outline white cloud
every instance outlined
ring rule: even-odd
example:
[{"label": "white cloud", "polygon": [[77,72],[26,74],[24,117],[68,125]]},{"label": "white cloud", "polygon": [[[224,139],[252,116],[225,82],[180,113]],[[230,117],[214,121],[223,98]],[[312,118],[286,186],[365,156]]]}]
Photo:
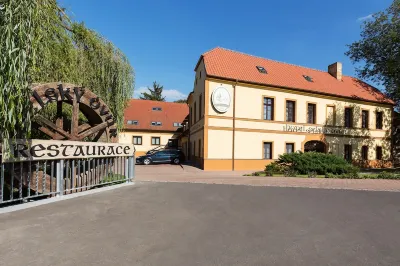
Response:
[{"label": "white cloud", "polygon": [[172,89],[168,90],[163,89],[163,96],[165,96],[167,101],[174,101],[182,99],[186,99],[187,97],[187,95],[177,90]]},{"label": "white cloud", "polygon": [[369,15],[362,17],[360,17],[356,20],[360,22],[367,20],[369,20],[373,18],[373,14],[369,14]]},{"label": "white cloud", "polygon": [[[187,95],[177,90],[173,89],[163,89],[163,96],[166,97],[166,101],[168,101],[170,102],[182,99],[186,99],[187,97]],[[134,98],[139,98],[143,92],[148,92],[148,88],[143,86],[136,89],[134,91]]]}]

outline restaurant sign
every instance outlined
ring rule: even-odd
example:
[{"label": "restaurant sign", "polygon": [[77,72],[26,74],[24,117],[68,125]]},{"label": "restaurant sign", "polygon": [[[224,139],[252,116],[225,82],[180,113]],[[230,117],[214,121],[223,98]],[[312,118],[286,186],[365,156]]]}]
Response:
[{"label": "restaurant sign", "polygon": [[333,134],[340,135],[351,134],[350,129],[334,127],[311,126],[299,125],[291,125],[287,124],[283,126],[283,131],[290,132],[306,133],[313,134]]},{"label": "restaurant sign", "polygon": [[133,144],[104,143],[98,142],[87,142],[65,141],[46,140],[28,139],[21,139],[17,140],[9,140],[8,147],[2,144],[2,162],[38,161],[43,160],[70,159],[89,158],[115,157],[128,156],[133,156],[135,151]]}]

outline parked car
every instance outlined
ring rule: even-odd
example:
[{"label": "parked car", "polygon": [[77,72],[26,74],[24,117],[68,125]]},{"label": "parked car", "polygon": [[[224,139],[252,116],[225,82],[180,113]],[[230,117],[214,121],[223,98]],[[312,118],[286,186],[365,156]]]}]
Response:
[{"label": "parked car", "polygon": [[178,150],[166,149],[164,150],[156,151],[152,153],[137,157],[136,159],[136,163],[139,164],[143,164],[148,165],[154,163],[169,163],[180,164],[183,160],[184,162],[184,156],[181,150]]}]

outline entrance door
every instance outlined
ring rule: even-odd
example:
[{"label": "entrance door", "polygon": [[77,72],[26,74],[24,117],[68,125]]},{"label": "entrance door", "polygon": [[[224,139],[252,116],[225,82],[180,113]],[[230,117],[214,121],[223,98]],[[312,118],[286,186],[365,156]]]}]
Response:
[{"label": "entrance door", "polygon": [[319,141],[309,141],[304,144],[304,152],[316,152],[325,153],[326,151],[326,146],[323,142]]}]

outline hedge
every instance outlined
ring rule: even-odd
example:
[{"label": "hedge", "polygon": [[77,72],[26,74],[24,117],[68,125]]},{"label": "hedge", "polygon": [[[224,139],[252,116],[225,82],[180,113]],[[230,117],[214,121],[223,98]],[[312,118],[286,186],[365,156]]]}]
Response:
[{"label": "hedge", "polygon": [[303,153],[301,152],[296,152],[294,153],[284,154],[280,155],[277,161],[270,164],[266,166],[265,171],[268,175],[275,173],[285,174],[286,173],[290,173],[291,176],[298,174],[303,174],[303,175],[311,173],[321,175],[329,174],[340,175],[345,174],[354,176],[354,177],[358,175],[359,169],[347,162],[344,158],[331,154],[312,152]]}]

